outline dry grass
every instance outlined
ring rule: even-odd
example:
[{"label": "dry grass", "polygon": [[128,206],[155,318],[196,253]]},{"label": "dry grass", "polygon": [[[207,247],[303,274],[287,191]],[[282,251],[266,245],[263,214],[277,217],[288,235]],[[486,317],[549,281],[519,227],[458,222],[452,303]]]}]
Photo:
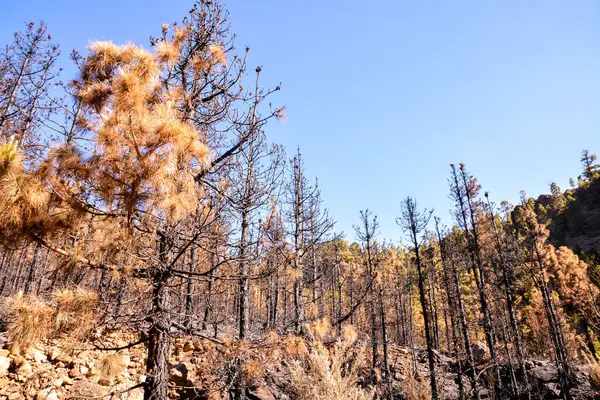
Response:
[{"label": "dry grass", "polygon": [[414,372],[413,371],[410,360],[406,360],[404,363],[403,368],[405,372],[403,381],[402,390],[403,397],[408,400],[427,400],[431,398],[430,393],[430,388],[428,378],[420,375]]},{"label": "dry grass", "polygon": [[357,334],[352,328],[345,328],[341,337],[337,339],[334,345],[328,348],[322,341],[325,336],[324,327],[329,325],[325,322],[319,322],[309,327],[308,352],[305,356],[293,361],[290,367],[291,387],[299,400],[364,400],[372,398],[372,391],[361,388],[357,385],[358,373],[362,358],[359,350],[354,351]]},{"label": "dry grass", "polygon": [[99,365],[99,372],[102,378],[107,380],[113,382],[123,375],[126,369],[125,361],[123,355],[115,354],[109,354],[102,359]]},{"label": "dry grass", "polygon": [[591,362],[588,366],[588,372],[590,377],[590,381],[595,388],[600,388],[600,363],[596,362]]}]

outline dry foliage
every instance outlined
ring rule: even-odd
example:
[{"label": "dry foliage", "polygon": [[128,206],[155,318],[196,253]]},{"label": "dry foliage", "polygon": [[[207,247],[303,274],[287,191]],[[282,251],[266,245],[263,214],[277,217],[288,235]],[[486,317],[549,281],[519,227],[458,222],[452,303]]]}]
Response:
[{"label": "dry foliage", "polygon": [[328,324],[324,322],[319,322],[314,326],[309,326],[308,354],[292,362],[290,367],[291,387],[299,400],[319,399],[324,400],[359,400],[372,398],[371,390],[363,389],[357,385],[358,373],[362,358],[359,350],[355,350],[356,332],[350,327],[345,327],[341,337],[336,340],[334,345],[328,348],[323,342],[324,335],[322,328]]},{"label": "dry foliage", "polygon": [[102,359],[99,367],[99,371],[102,378],[111,381],[118,379],[126,370],[125,360],[123,355],[115,354],[109,354]]},{"label": "dry foliage", "polygon": [[427,377],[424,377],[413,371],[410,360],[405,360],[403,367],[404,371],[403,377],[402,392],[403,397],[408,400],[427,400],[431,398],[429,381]]},{"label": "dry foliage", "polygon": [[98,315],[97,311],[98,297],[96,293],[80,289],[73,290],[63,290],[55,292],[49,300],[45,301],[34,296],[24,295],[20,293],[13,297],[8,299],[6,303],[8,334],[12,344],[19,347],[32,345],[46,341],[51,338],[60,338],[63,346],[70,347],[84,339],[87,334],[96,326]]},{"label": "dry foliage", "polygon": [[13,297],[7,299],[5,308],[7,315],[7,332],[13,346],[19,347],[23,345],[27,345],[39,343],[48,339],[52,332],[55,310],[34,296],[27,296],[20,293]]}]

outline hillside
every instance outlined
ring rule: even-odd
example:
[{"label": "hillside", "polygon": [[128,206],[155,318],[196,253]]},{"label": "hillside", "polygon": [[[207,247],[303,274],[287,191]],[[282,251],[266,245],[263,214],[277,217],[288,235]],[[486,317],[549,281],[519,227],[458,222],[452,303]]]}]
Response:
[{"label": "hillside", "polygon": [[553,193],[540,195],[536,200],[536,212],[541,221],[547,224],[550,232],[550,240],[556,246],[567,246],[591,266],[590,272],[593,276],[597,285],[600,284],[598,272],[600,265],[600,180],[599,165],[595,164],[596,156],[584,150],[582,159],[583,173],[579,178],[577,186],[563,192],[554,184],[550,185]]}]

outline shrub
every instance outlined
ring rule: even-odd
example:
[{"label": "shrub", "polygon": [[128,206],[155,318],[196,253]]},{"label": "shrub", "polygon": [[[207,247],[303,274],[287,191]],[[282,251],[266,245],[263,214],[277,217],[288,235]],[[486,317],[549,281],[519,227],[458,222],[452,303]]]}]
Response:
[{"label": "shrub", "polygon": [[372,398],[372,391],[357,386],[358,370],[361,365],[362,355],[360,350],[354,350],[357,336],[355,331],[351,327],[346,327],[339,338],[329,347],[324,344],[323,340],[325,336],[324,327],[329,325],[325,322],[318,322],[309,327],[307,342],[308,353],[293,361],[290,366],[291,388],[299,400],[317,399],[322,400],[364,400]]}]

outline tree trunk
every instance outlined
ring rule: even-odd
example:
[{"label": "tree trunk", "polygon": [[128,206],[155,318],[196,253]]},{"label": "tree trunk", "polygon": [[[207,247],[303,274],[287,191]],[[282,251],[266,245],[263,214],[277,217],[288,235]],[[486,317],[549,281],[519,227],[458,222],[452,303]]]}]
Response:
[{"label": "tree trunk", "polygon": [[149,339],[148,354],[146,366],[147,377],[144,394],[144,400],[167,400],[168,391],[169,375],[168,367],[170,351],[170,343],[169,332],[170,326],[168,314],[165,309],[167,302],[167,292],[166,283],[169,277],[168,273],[163,271],[156,271],[153,277],[153,301],[151,322],[152,324],[149,331]]},{"label": "tree trunk", "polygon": [[239,338],[244,339],[247,334],[249,322],[249,303],[250,299],[249,286],[249,265],[248,258],[249,254],[248,249],[248,231],[249,227],[248,216],[248,208],[244,207],[242,214],[241,231],[240,250],[239,273],[240,277],[239,284]]},{"label": "tree trunk", "polygon": [[[415,254],[418,278],[418,285],[420,301],[422,309],[422,313],[424,321],[424,326],[427,350],[429,370],[430,370],[430,376],[431,396],[432,400],[436,400],[438,397],[437,386],[435,372],[435,361],[433,349],[433,339],[430,330],[430,325],[427,301],[425,295],[424,278],[423,276],[421,262],[419,253],[418,242],[414,240],[415,250]],[[413,232],[415,238],[417,233]]]},{"label": "tree trunk", "polygon": [[152,277],[153,286],[151,324],[149,332],[149,338],[148,353],[146,365],[146,370],[147,378],[145,383],[144,400],[168,400],[169,367],[170,345],[170,321],[167,308],[168,300],[167,282],[170,277],[170,273],[164,269],[166,261],[166,246],[164,236],[160,235],[159,240],[159,255],[161,263],[160,267],[156,269]]},{"label": "tree trunk", "polygon": [[[194,285],[194,280],[191,274],[188,278],[186,291],[185,312],[185,316],[184,325],[186,329],[191,330],[192,326],[193,299]],[[196,248],[192,245],[190,249],[189,271],[193,274],[196,260]]]}]

